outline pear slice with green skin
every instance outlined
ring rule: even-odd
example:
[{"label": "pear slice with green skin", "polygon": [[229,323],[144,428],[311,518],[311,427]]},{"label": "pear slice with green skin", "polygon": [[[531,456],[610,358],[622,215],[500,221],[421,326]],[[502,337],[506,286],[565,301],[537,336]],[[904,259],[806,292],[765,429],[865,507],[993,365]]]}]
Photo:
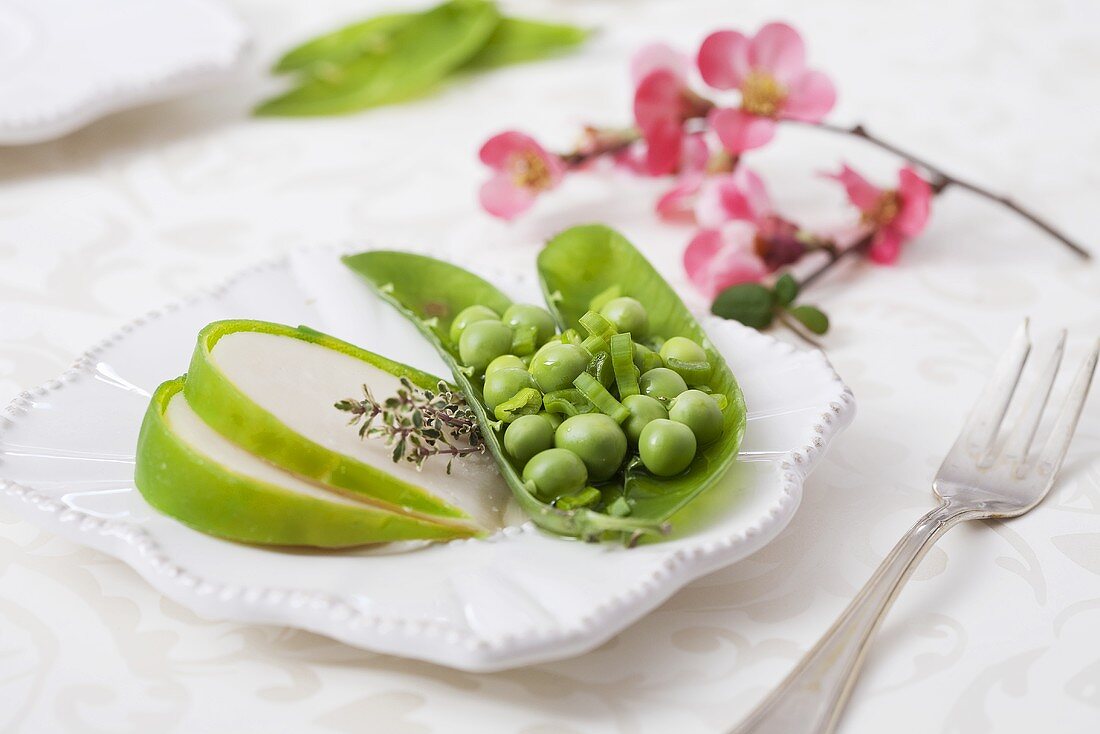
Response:
[{"label": "pear slice with green skin", "polygon": [[448,476],[445,457],[429,458],[421,471],[408,461],[393,462],[392,449],[377,439],[362,439],[347,424],[347,415],[333,408],[336,401],[359,396],[365,383],[381,401],[397,392],[402,376],[418,387],[435,390],[440,379],[308,328],[247,320],[214,321],[200,332],[184,388],[188,404],[214,429],[249,452],[293,474],[397,512],[470,522],[487,527],[501,524],[498,510],[507,504],[508,491],[489,457],[475,455],[456,460]]},{"label": "pear slice with green skin", "polygon": [[478,530],[465,523],[411,516],[391,511],[336,493],[287,473],[254,456],[213,430],[193,411],[184,398],[184,377],[163,383],[153,395],[140,431],[134,480],[145,500],[158,510],[202,532],[237,541],[260,544],[335,548],[407,540],[442,540],[473,536]]}]

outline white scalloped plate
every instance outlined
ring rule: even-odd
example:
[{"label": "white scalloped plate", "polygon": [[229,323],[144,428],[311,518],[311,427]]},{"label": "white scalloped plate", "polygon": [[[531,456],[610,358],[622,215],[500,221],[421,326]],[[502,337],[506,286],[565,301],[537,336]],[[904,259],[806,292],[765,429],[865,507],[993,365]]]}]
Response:
[{"label": "white scalloped plate", "polygon": [[[785,527],[799,504],[803,481],[830,441],[850,421],[854,406],[851,395],[819,351],[802,351],[734,323],[707,316],[704,328],[726,356],[745,392],[750,419],[739,461],[726,481],[697,500],[696,521],[679,523],[671,540],[632,548],[578,542],[546,535],[529,523],[504,529],[489,539],[457,541],[400,553],[387,547],[339,552],[292,552],[251,547],[205,536],[151,510],[132,485],[133,450],[149,394],[158,383],[185,370],[197,330],[214,319],[242,317],[309,325],[438,374],[446,374],[440,360],[408,324],[366,290],[330,250],[312,250],[247,271],[220,288],[140,318],[85,355],[63,376],[14,399],[0,434],[0,499],[32,522],[124,560],[165,595],[207,617],[297,626],[365,648],[475,671],[497,670],[584,653],[612,637],[697,577],[746,557],[773,539]],[[498,272],[485,274],[516,298],[537,300],[533,277]]]},{"label": "white scalloped plate", "polygon": [[0,7],[0,144],[26,144],[56,138],[110,112],[201,88],[222,78],[238,66],[249,39],[245,29],[217,0],[7,0]]}]

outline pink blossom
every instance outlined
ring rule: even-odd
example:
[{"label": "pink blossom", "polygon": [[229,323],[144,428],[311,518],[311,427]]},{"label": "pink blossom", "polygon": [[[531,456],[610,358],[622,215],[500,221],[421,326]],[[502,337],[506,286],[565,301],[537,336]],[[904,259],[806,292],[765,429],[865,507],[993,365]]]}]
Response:
[{"label": "pink blossom", "polygon": [[707,37],[698,51],[697,64],[705,82],[712,87],[725,90],[736,89],[741,92],[740,108],[716,109],[710,113],[709,121],[725,148],[735,154],[766,145],[775,134],[777,120],[784,119],[818,122],[835,106],[836,94],[832,82],[823,73],[806,68],[804,43],[796,30],[783,23],[768,23],[750,38],[737,31],[718,31]]},{"label": "pink blossom", "polygon": [[713,177],[703,184],[695,206],[695,219],[704,228],[717,228],[730,221],[750,221],[757,229],[754,250],[770,273],[784,265],[797,261],[806,252],[806,246],[799,236],[799,227],[784,218],[775,211],[763,180],[752,170],[742,166],[729,175]]},{"label": "pink blossom", "polygon": [[688,277],[700,292],[712,299],[723,289],[739,283],[759,281],[769,272],[764,262],[756,253],[757,228],[749,221],[731,221],[718,228],[700,230],[689,243],[683,255],[683,264]]},{"label": "pink blossom", "polygon": [[659,217],[666,221],[675,222],[690,222],[694,220],[695,197],[706,179],[707,168],[710,157],[710,151],[704,135],[697,133],[686,136],[683,142],[679,179],[673,187],[659,198],[656,204],[656,210]]},{"label": "pink blossom", "polygon": [[480,160],[494,171],[494,175],[482,185],[479,196],[482,207],[491,215],[504,219],[511,219],[531,207],[539,193],[558,187],[565,173],[565,165],[559,157],[548,152],[534,139],[520,132],[508,131],[493,136],[482,147],[479,153]]},{"label": "pink blossom", "polygon": [[879,189],[847,165],[843,165],[840,173],[828,175],[845,186],[849,200],[861,211],[861,224],[874,232],[869,253],[870,259],[882,264],[891,264],[897,260],[903,243],[919,234],[925,227],[929,218],[932,193],[931,186],[910,166],[903,167],[898,173],[899,183],[896,189]]},{"label": "pink blossom", "polygon": [[641,49],[632,60],[631,67],[635,81],[634,116],[645,142],[645,155],[642,172],[656,176],[674,173],[680,166],[684,153],[684,122],[691,117],[703,114],[700,106],[707,104],[691,90],[687,82],[687,60],[682,54],[662,44],[652,44]]}]

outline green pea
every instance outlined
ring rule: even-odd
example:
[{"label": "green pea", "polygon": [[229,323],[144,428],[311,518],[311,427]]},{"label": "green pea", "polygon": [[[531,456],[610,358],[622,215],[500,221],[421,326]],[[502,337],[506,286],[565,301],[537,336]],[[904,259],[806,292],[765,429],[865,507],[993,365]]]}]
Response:
[{"label": "green pea", "polygon": [[626,436],[615,420],[599,412],[568,417],[555,431],[554,444],[556,448],[568,450],[580,457],[587,469],[588,474],[592,481],[603,481],[613,476],[622,464],[627,448]]},{"label": "green pea", "polygon": [[492,374],[499,370],[511,368],[527,369],[527,365],[520,357],[510,354],[505,354],[496,358],[486,367],[485,374],[486,380]]},{"label": "green pea", "polygon": [[563,417],[559,414],[543,411],[538,414],[539,416],[544,418],[549,421],[554,430],[562,423]]},{"label": "green pea", "polygon": [[641,432],[638,445],[640,458],[648,471],[655,475],[663,477],[673,476],[682,472],[689,466],[695,455],[697,443],[694,433],[688,426],[668,419],[657,419],[650,422]]},{"label": "green pea", "polygon": [[506,310],[501,318],[502,322],[512,328],[520,326],[533,326],[536,330],[536,344],[540,345],[545,343],[556,334],[556,324],[549,311],[534,305],[521,303],[512,305]]},{"label": "green pea", "polygon": [[525,466],[533,456],[552,447],[554,438],[554,427],[551,422],[541,415],[523,415],[508,425],[504,435],[504,443],[506,451],[520,466]]},{"label": "green pea", "polygon": [[700,390],[687,390],[679,395],[673,400],[667,416],[672,420],[688,426],[694,434],[699,445],[706,445],[718,439],[723,433],[723,414],[714,398]]},{"label": "green pea", "polygon": [[549,448],[535,455],[526,464],[522,473],[523,480],[534,484],[536,497],[548,502],[562,495],[577,492],[584,488],[588,480],[587,470],[582,460],[574,453],[565,449]]},{"label": "green pea", "polygon": [[647,395],[636,394],[624,398],[621,402],[630,412],[630,416],[623,424],[623,428],[631,444],[637,444],[642,430],[650,422],[657,419],[664,419],[669,417],[668,411],[659,401]]},{"label": "green pea", "polygon": [[585,371],[590,357],[586,351],[578,345],[551,342],[538,352],[532,360],[529,370],[534,377],[540,389],[545,393],[571,388],[576,377]]},{"label": "green pea", "polygon": [[491,361],[510,351],[512,340],[512,330],[499,321],[482,320],[469,324],[462,332],[459,342],[459,355],[463,363],[473,368],[477,372],[483,372]]},{"label": "green pea", "polygon": [[628,297],[619,297],[608,301],[600,310],[600,314],[613,324],[619,333],[630,332],[635,340],[645,339],[648,334],[649,327],[647,311],[638,300]]},{"label": "green pea", "polygon": [[642,394],[658,399],[670,400],[686,390],[688,385],[680,375],[668,368],[660,367],[649,370],[639,377],[639,388]]},{"label": "green pea", "polygon": [[516,395],[519,391],[525,388],[537,388],[534,379],[526,369],[511,367],[500,369],[486,376],[483,389],[484,401],[491,412],[497,406]]},{"label": "green pea", "polygon": [[669,339],[660,347],[659,354],[663,360],[675,359],[685,362],[700,362],[707,361],[707,355],[704,349],[697,343],[685,337],[676,336]]},{"label": "green pea", "polygon": [[466,308],[459,312],[453,320],[451,324],[449,334],[451,342],[455,344],[459,343],[463,331],[471,324],[478,321],[493,320],[500,320],[500,316],[490,308],[482,305],[474,305]]}]

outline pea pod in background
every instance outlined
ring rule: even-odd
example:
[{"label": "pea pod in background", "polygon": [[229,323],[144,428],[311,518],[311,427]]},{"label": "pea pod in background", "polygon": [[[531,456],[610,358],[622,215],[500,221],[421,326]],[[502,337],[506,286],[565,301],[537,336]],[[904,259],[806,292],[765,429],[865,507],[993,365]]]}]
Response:
[{"label": "pea pod in background", "polygon": [[[483,437],[519,504],[540,527],[555,533],[589,539],[613,537],[635,540],[642,534],[666,533],[670,516],[722,477],[736,455],[745,424],[744,401],[730,371],[678,297],[649,264],[624,238],[604,227],[580,227],[565,232],[550,243],[540,258],[540,275],[552,309],[563,328],[575,327],[592,299],[614,284],[625,294],[635,296],[653,310],[653,331],[662,336],[686,336],[703,343],[715,368],[712,388],[726,395],[725,434],[716,444],[701,452],[684,476],[658,480],[634,468],[627,472],[625,490],[632,506],[628,516],[614,516],[586,508],[562,510],[534,497],[507,454],[496,430],[483,430]],[[455,315],[471,305],[483,305],[501,314],[512,304],[509,298],[487,281],[455,265],[420,255],[389,251],[374,251],[346,257],[343,262],[367,281],[381,297],[412,321],[439,351],[484,428],[499,425],[488,412],[480,389],[459,361],[458,346],[449,338],[450,325]],[[597,249],[612,245],[613,259],[605,262]],[[575,268],[566,267],[566,260],[576,257]],[[614,270],[599,270],[609,264]]]}]

